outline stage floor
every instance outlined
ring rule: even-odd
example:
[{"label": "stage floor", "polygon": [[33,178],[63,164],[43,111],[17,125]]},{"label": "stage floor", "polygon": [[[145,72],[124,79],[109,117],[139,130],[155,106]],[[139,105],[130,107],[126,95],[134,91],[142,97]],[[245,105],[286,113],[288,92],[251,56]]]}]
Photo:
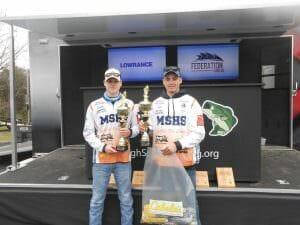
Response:
[{"label": "stage floor", "polygon": [[[87,179],[85,168],[85,151],[83,146],[69,146],[27,161],[33,160],[21,168],[15,171],[9,171],[0,175],[0,224],[11,225],[35,224],[44,225],[77,225],[88,224],[89,201],[91,196],[91,180]],[[197,195],[202,223],[204,225],[265,225],[269,224],[276,225],[300,225],[299,209],[300,199],[300,152],[293,150],[268,148],[262,151],[261,181],[256,183],[237,183],[237,188],[218,188],[211,182],[212,187],[197,190]],[[120,225],[119,201],[116,188],[111,187],[107,192],[103,220],[104,225]],[[133,191],[134,205],[134,225],[140,225],[142,206],[142,191],[136,187]]]},{"label": "stage floor", "polygon": [[[71,146],[59,149],[37,158],[22,168],[15,171],[10,171],[1,175],[0,178],[0,185],[11,184],[22,185],[20,184],[33,185],[44,184],[55,185],[71,185],[75,187],[77,186],[83,188],[91,189],[91,180],[88,179],[85,172],[85,157],[84,146],[77,145],[79,146]],[[264,148],[261,152],[262,155],[261,160],[261,181],[256,183],[242,182],[237,183],[237,188],[264,189],[293,189],[300,192],[300,178],[299,174],[300,168],[300,151],[294,150],[289,150],[285,148],[271,147],[270,146]],[[216,185],[214,182],[210,182],[213,191]],[[198,191],[205,190],[207,191],[207,189],[198,189]]]}]

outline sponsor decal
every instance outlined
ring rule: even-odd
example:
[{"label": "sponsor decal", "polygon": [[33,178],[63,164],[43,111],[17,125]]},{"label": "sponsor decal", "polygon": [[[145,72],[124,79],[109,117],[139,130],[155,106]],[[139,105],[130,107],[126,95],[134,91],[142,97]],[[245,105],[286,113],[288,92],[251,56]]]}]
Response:
[{"label": "sponsor decal", "polygon": [[210,136],[225,136],[229,134],[234,128],[238,123],[238,119],[234,113],[233,109],[231,107],[220,104],[210,100],[205,100],[202,106],[204,115],[206,115],[212,122],[212,128],[209,133]]},{"label": "sponsor decal", "polygon": [[157,114],[163,114],[163,110],[161,109],[156,110],[154,113]]},{"label": "sponsor decal", "polygon": [[102,142],[109,141],[113,140],[113,135],[109,133],[107,134],[101,134],[100,139]]},{"label": "sponsor decal", "polygon": [[200,52],[197,56],[196,54],[196,58],[191,64],[191,71],[196,72],[224,72],[224,61],[221,57],[214,53],[204,52]]},{"label": "sponsor decal", "polygon": [[168,141],[167,136],[163,135],[158,135],[156,136],[155,137],[155,143],[167,143]]},{"label": "sponsor decal", "polygon": [[95,103],[95,107],[98,112],[105,112],[105,110],[104,106],[100,103],[96,102],[98,103]]},{"label": "sponsor decal", "polygon": [[155,106],[159,108],[162,108],[163,104],[164,106],[164,101],[162,100],[158,100],[156,101],[155,102]]}]

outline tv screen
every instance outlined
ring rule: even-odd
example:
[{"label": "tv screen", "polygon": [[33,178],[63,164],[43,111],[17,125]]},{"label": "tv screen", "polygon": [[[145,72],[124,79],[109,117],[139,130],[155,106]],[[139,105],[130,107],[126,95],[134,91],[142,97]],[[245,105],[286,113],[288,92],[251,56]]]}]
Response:
[{"label": "tv screen", "polygon": [[108,63],[109,67],[113,67],[118,69],[121,71],[121,75],[123,82],[151,82],[160,81],[162,76],[163,70],[166,64],[166,48],[161,46],[157,47],[141,47],[119,48],[114,48],[108,49]]},{"label": "tv screen", "polygon": [[230,80],[238,78],[239,71],[239,44],[212,44],[210,45],[194,45],[178,46],[177,51],[178,66],[180,67],[181,72],[183,80],[193,81],[198,80]]}]

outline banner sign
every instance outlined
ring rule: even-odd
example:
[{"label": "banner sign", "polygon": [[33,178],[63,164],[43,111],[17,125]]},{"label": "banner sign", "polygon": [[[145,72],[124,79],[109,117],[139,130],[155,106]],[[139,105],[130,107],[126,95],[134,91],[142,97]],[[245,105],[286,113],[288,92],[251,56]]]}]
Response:
[{"label": "banner sign", "polygon": [[134,47],[132,48],[112,48],[108,50],[108,64],[110,68],[113,67],[118,69],[121,71],[121,75],[123,82],[143,82],[160,81],[162,76],[163,70],[166,64],[166,51],[165,47]]},{"label": "banner sign", "polygon": [[218,44],[216,45],[196,45],[178,46],[178,66],[180,67],[183,80],[188,80],[192,81],[199,80],[230,80],[238,78],[239,58],[239,44]]}]

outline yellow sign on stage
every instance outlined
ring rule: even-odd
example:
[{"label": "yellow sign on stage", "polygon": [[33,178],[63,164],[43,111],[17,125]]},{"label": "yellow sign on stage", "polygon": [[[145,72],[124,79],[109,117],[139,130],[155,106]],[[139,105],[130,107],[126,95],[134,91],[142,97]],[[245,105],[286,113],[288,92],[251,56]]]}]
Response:
[{"label": "yellow sign on stage", "polygon": [[207,188],[211,185],[209,185],[208,172],[206,171],[196,171],[196,187],[199,188],[197,187],[202,188]]},{"label": "yellow sign on stage", "polygon": [[133,173],[132,186],[135,187],[142,187],[142,186],[144,182],[144,171],[134,171]]},{"label": "yellow sign on stage", "polygon": [[236,187],[233,172],[232,167],[217,167],[216,169],[217,177],[218,187],[227,188],[231,188]]}]

